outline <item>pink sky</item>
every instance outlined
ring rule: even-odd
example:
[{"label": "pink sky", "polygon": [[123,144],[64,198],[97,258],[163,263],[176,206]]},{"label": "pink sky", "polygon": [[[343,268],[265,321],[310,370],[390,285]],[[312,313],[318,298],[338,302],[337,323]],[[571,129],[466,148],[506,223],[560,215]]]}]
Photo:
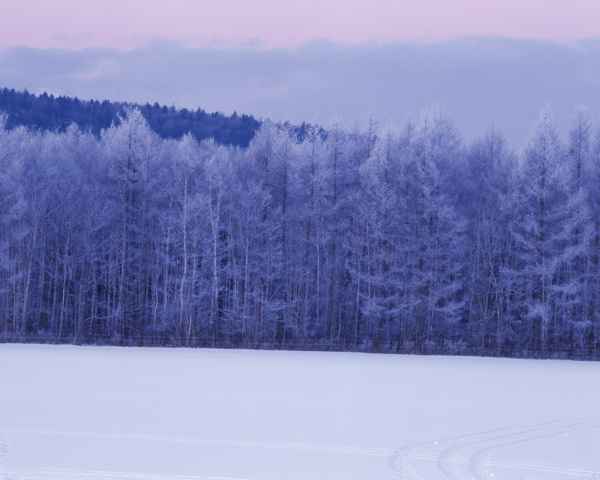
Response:
[{"label": "pink sky", "polygon": [[384,42],[397,40],[420,41],[433,41],[468,35],[499,35],[516,38],[540,38],[558,41],[600,36],[600,0],[299,0],[23,0],[0,0],[0,48],[17,45],[22,46],[77,49],[91,46],[129,48],[141,45],[157,38],[176,40],[198,47],[213,44],[226,46],[249,42],[266,47],[291,47],[316,39],[327,38],[341,43]]}]

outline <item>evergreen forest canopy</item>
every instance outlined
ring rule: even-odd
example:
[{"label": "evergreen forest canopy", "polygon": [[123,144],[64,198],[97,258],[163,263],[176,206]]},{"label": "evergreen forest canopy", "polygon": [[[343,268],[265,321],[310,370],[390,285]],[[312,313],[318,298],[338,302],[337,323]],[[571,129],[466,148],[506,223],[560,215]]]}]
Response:
[{"label": "evergreen forest canopy", "polygon": [[0,90],[0,110],[8,115],[6,126],[9,130],[21,125],[36,130],[47,130],[63,132],[74,122],[82,131],[90,131],[98,137],[102,130],[110,127],[113,122],[118,122],[128,108],[135,108],[139,109],[151,128],[162,138],[181,138],[185,133],[190,133],[199,141],[210,138],[221,144],[247,147],[261,123],[251,116],[234,114],[228,117],[220,113],[207,113],[201,109],[194,111],[172,107],[161,106],[157,103],[141,106],[134,104],[94,100],[86,101],[63,96],[55,97],[45,92],[40,96],[5,88]]},{"label": "evergreen forest canopy", "polygon": [[189,133],[178,139],[158,136],[139,109],[126,109],[124,116],[97,136],[72,124],[63,131],[6,128],[6,115],[0,126],[0,340],[110,344],[343,350],[600,359],[600,130],[594,131],[585,109],[575,111],[568,139],[559,138],[549,109],[543,110],[522,154],[514,153],[497,129],[470,145],[465,145],[451,119],[436,109],[425,110],[418,125],[409,119],[398,132],[389,127],[376,137],[372,123],[364,130],[333,125],[326,134],[308,129],[302,139],[291,128],[264,121],[247,148],[221,145],[211,139],[199,141]]}]

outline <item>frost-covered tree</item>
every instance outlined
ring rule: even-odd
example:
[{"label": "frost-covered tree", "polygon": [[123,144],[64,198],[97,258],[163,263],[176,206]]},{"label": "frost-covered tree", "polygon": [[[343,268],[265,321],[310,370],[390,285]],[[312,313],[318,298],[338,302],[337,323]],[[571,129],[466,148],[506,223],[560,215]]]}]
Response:
[{"label": "frost-covered tree", "polygon": [[160,178],[161,161],[158,136],[152,132],[144,118],[138,110],[129,110],[126,117],[121,119],[120,124],[104,132],[102,139],[106,160],[109,165],[109,178],[111,185],[113,232],[118,232],[113,245],[114,270],[110,273],[118,277],[110,279],[117,291],[114,296],[111,314],[113,318],[114,335],[122,342],[132,337],[137,339],[138,344],[144,344],[145,328],[149,314],[149,285],[151,262],[151,244],[156,238],[155,234],[157,225],[156,208],[161,191],[154,186]]},{"label": "frost-covered tree", "polygon": [[577,259],[585,255],[586,243],[584,238],[587,225],[585,206],[580,191],[570,191],[573,180],[573,172],[568,160],[568,155],[558,137],[550,111],[544,108],[531,134],[523,159],[521,186],[521,217],[514,233],[519,258],[518,273],[522,282],[520,286],[524,293],[523,330],[522,335],[525,348],[542,355],[562,349],[566,327],[573,319],[570,307],[573,301],[581,301],[578,280],[569,275]]},{"label": "frost-covered tree", "polygon": [[403,238],[400,226],[400,217],[405,209],[404,198],[399,190],[402,184],[402,174],[399,141],[392,128],[388,127],[375,144],[370,156],[361,169],[364,208],[363,212],[364,246],[366,250],[364,275],[365,289],[364,298],[361,304],[363,317],[365,322],[365,342],[371,342],[379,348],[385,342],[396,342],[398,334],[397,321],[399,317],[398,304],[401,291],[398,284],[402,274],[400,270],[404,267],[401,253]]},{"label": "frost-covered tree", "polygon": [[590,292],[590,309],[589,314],[590,324],[588,344],[592,358],[597,359],[600,357],[600,129],[596,129],[593,141],[592,139],[590,170],[590,183],[589,187],[590,197],[590,206],[592,213],[592,226],[593,230],[591,242],[589,265],[588,288]]},{"label": "frost-covered tree", "polygon": [[414,293],[411,306],[415,320],[413,339],[418,347],[429,349],[441,348],[448,342],[453,341],[454,330],[461,318],[463,301],[460,295],[463,264],[464,231],[466,226],[450,199],[448,179],[463,153],[461,139],[450,119],[437,109],[424,112],[414,143],[412,187],[409,192],[409,208],[412,213],[408,242],[412,251],[408,256],[411,273],[410,288]]},{"label": "frost-covered tree", "polygon": [[22,258],[24,243],[30,230],[25,218],[27,207],[23,183],[24,179],[23,171],[24,167],[22,153],[22,146],[30,140],[29,135],[23,128],[10,132],[5,129],[6,121],[6,115],[0,115],[0,296],[2,307],[0,314],[0,325],[1,333],[6,334],[13,333],[19,329],[19,313],[22,308],[20,286],[20,279],[22,275]]},{"label": "frost-covered tree", "polygon": [[508,227],[512,213],[516,206],[513,193],[516,162],[516,157],[509,148],[502,134],[493,127],[485,137],[474,142],[469,149],[464,167],[465,176],[460,207],[468,220],[467,236],[468,240],[467,272],[465,278],[465,286],[468,293],[467,325],[470,341],[479,346],[480,353],[494,352],[499,355],[510,346],[514,332],[511,314],[512,274],[507,273],[515,254]]},{"label": "frost-covered tree", "polygon": [[591,326],[590,315],[590,304],[593,294],[590,290],[590,250],[593,231],[592,211],[589,201],[590,184],[588,174],[592,162],[591,133],[591,124],[586,109],[578,106],[573,116],[568,138],[565,179],[567,184],[568,199],[565,206],[568,210],[568,226],[570,237],[565,243],[565,261],[562,265],[562,287],[559,313],[565,320],[562,341],[568,344],[569,354],[578,353],[586,354],[590,347],[589,343]]}]

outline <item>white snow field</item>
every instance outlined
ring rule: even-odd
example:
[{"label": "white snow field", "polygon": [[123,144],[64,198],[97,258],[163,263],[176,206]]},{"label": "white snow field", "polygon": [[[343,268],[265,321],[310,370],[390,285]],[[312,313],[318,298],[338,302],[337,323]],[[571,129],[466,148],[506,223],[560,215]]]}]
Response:
[{"label": "white snow field", "polygon": [[432,357],[335,353],[14,345],[0,345],[0,479],[30,480],[263,480],[508,479],[600,479],[600,363],[455,357]]}]

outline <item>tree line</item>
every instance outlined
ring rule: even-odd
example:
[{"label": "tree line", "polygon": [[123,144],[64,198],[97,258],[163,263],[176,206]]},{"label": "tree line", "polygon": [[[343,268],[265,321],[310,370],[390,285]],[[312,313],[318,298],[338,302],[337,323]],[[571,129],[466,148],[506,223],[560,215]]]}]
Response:
[{"label": "tree line", "polygon": [[247,147],[260,125],[260,121],[249,115],[239,115],[235,112],[230,117],[218,112],[208,113],[199,107],[196,111],[158,105],[158,103],[141,105],[118,102],[91,100],[87,101],[65,96],[56,97],[45,92],[38,96],[30,93],[26,90],[22,92],[3,87],[0,91],[0,110],[7,114],[6,128],[10,129],[21,126],[43,131],[47,130],[63,132],[73,123],[83,130],[90,131],[95,135],[99,136],[102,130],[109,128],[113,122],[119,122],[119,115],[124,116],[126,109],[136,108],[140,110],[152,129],[162,138],[180,138],[186,133],[191,133],[199,142],[210,137],[222,144]]},{"label": "tree line", "polygon": [[128,109],[122,118],[97,136],[71,125],[63,132],[5,128],[6,116],[0,126],[0,341],[68,342],[124,345],[307,349],[599,359],[600,349],[600,133],[594,131],[586,110],[576,109],[568,139],[559,138],[550,110],[543,109],[522,153],[514,152],[497,129],[467,146],[450,118],[436,109],[425,110],[417,123],[410,117],[399,130],[388,126],[378,133],[373,120],[364,128],[333,125],[325,131],[306,127],[301,138],[293,128],[264,121],[247,148],[221,145],[211,139],[199,142],[189,133],[178,139],[160,139],[138,109]]}]

